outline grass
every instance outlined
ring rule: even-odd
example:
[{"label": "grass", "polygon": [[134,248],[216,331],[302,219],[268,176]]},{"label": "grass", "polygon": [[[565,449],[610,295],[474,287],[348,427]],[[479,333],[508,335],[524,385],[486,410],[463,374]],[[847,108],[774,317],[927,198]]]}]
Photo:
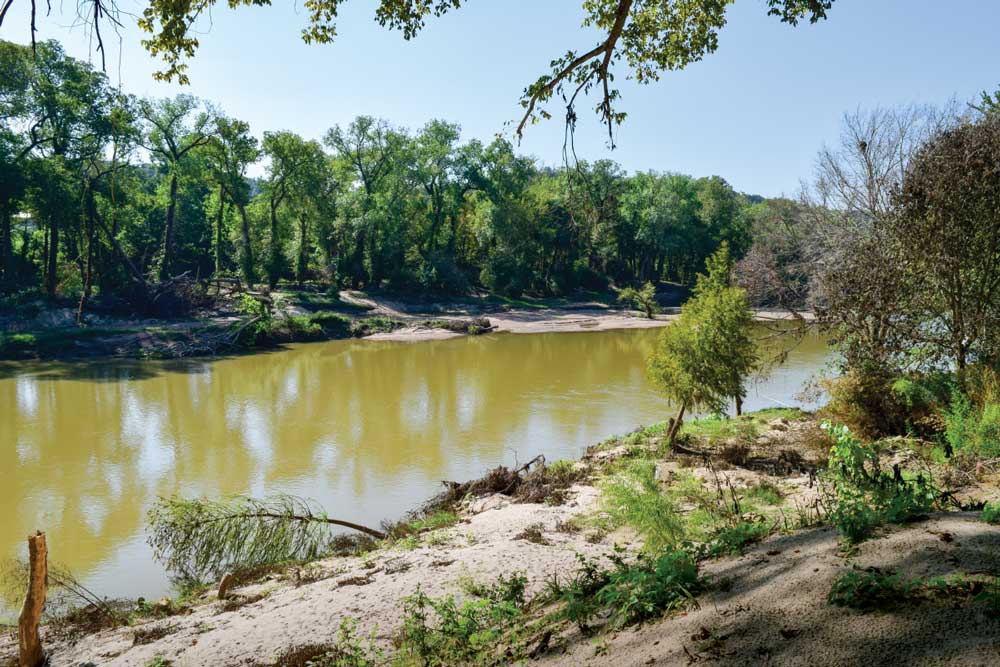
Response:
[{"label": "grass", "polygon": [[809,416],[806,412],[796,408],[768,408],[758,411],[745,414],[739,417],[712,416],[686,422],[682,426],[681,433],[694,437],[704,438],[710,441],[732,438],[752,438],[758,435],[762,427],[775,420],[801,421]]},{"label": "grass", "polygon": [[93,327],[89,328],[62,328],[26,333],[0,333],[0,359],[13,359],[50,356],[71,348],[78,342],[88,341],[107,336],[141,332],[145,329],[113,329]]}]

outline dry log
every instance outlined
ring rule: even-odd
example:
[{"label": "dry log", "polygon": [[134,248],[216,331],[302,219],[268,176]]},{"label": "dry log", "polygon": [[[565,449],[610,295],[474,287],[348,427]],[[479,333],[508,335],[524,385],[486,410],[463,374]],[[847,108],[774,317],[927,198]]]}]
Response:
[{"label": "dry log", "polygon": [[27,593],[18,618],[19,662],[20,667],[39,667],[45,663],[39,632],[39,626],[46,599],[47,589],[47,551],[45,534],[39,531],[34,535],[28,537],[29,563],[29,580]]}]

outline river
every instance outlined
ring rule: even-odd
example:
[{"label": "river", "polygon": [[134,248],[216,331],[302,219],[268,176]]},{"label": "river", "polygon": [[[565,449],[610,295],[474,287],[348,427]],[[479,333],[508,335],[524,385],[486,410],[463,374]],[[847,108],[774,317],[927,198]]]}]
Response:
[{"label": "river", "polygon": [[[23,554],[24,536],[36,529],[46,530],[51,560],[67,567],[94,590],[105,597],[155,595],[169,591],[169,582],[145,543],[145,513],[157,496],[290,493],[315,499],[333,516],[371,525],[400,516],[439,490],[441,480],[467,480],[500,463],[525,462],[540,452],[548,458],[577,457],[592,443],[668,417],[668,408],[645,377],[645,359],[654,345],[658,330],[624,330],[585,333],[507,334],[417,342],[336,341],[293,346],[284,350],[216,360],[152,361],[103,360],[90,362],[0,364],[0,543],[0,557]],[[804,382],[825,364],[830,354],[819,337],[806,337],[774,373],[750,385],[746,409],[803,404],[796,398]]]}]

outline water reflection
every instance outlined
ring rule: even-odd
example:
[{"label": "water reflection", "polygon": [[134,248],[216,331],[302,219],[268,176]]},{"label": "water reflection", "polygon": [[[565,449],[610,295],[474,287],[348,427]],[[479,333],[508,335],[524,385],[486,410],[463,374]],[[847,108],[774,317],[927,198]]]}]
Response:
[{"label": "water reflection", "polygon": [[[440,479],[468,479],[487,467],[544,453],[548,457],[577,456],[591,442],[665,417],[665,406],[648,384],[643,369],[658,332],[647,330],[570,334],[504,335],[415,343],[344,341],[299,346],[282,352],[212,361],[13,365],[0,366],[0,502],[0,554],[18,553],[24,536],[38,527],[48,532],[52,560],[65,564],[104,595],[152,595],[168,585],[144,544],[145,511],[158,494],[199,495],[293,493],[317,499],[334,516],[372,524],[403,513],[437,490]],[[750,392],[748,410],[793,400],[803,380],[824,362],[826,351],[820,340],[804,340],[782,368]]]}]

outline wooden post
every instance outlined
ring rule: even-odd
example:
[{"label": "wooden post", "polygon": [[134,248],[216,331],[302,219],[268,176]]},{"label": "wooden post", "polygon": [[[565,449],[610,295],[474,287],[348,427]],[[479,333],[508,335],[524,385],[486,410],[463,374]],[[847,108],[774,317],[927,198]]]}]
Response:
[{"label": "wooden post", "polygon": [[19,667],[40,667],[45,661],[39,633],[39,626],[47,595],[47,551],[45,534],[39,531],[34,535],[28,537],[29,565],[29,580],[27,593],[18,618],[19,652]]}]

